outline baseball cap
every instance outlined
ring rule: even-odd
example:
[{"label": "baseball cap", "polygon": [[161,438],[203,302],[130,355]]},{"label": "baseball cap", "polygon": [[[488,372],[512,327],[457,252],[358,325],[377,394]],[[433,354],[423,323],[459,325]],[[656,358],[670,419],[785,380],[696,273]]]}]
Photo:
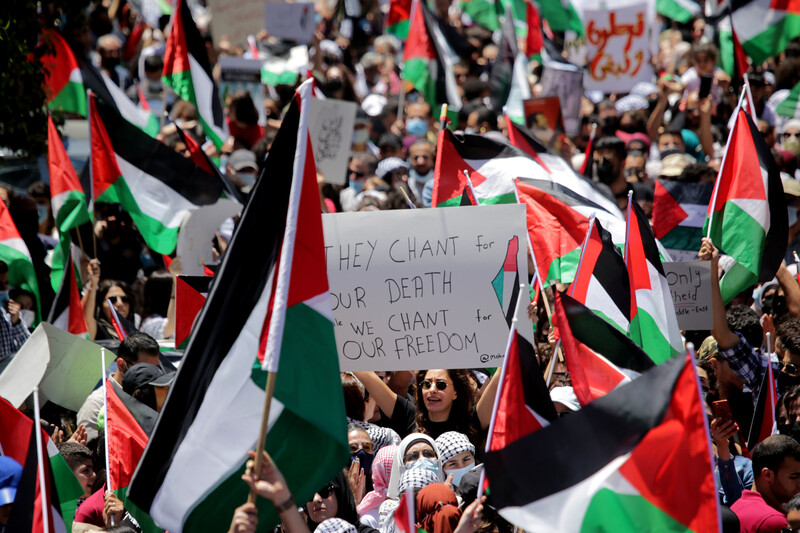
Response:
[{"label": "baseball cap", "polygon": [[675,177],[680,175],[686,166],[695,162],[695,160],[689,155],[682,153],[675,153],[669,155],[662,160],[662,168],[660,172],[660,176]]},{"label": "baseball cap", "polygon": [[236,171],[240,171],[246,168],[258,169],[258,167],[255,154],[251,151],[246,149],[238,149],[231,153],[228,160],[228,165]]},{"label": "baseball cap", "polygon": [[174,378],[175,372],[166,373],[157,366],[146,363],[139,363],[127,370],[123,376],[123,389],[126,393],[131,395],[137,390],[147,385],[158,386],[166,386],[170,385]]},{"label": "baseball cap", "polygon": [[22,467],[17,461],[10,457],[6,456],[0,456],[0,506],[6,505],[14,502],[17,490],[22,473]]}]

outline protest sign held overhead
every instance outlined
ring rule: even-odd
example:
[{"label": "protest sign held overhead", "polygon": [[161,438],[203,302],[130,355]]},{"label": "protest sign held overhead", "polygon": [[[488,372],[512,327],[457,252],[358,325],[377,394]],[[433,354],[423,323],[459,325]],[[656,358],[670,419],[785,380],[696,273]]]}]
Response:
[{"label": "protest sign held overhead", "polygon": [[394,370],[498,366],[503,357],[509,329],[507,318],[513,316],[514,297],[520,282],[527,279],[527,267],[524,205],[511,205],[384,213],[358,213],[323,217],[325,231],[326,253],[336,336],[341,368],[345,370]]}]

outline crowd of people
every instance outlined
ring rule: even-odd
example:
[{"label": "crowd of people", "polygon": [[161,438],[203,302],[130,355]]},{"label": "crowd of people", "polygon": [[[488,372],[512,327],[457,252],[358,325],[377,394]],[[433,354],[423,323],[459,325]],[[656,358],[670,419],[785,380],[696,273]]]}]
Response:
[{"label": "crowd of people", "polygon": [[[711,261],[714,329],[682,332],[697,348],[697,368],[708,416],[725,531],[776,531],[800,527],[800,290],[792,253],[800,238],[800,120],[776,112],[800,78],[800,41],[795,40],[764,64],[751,64],[748,79],[757,126],[781,173],[788,210],[789,232],[785,260],[774,280],[753,286],[725,307],[718,288],[719,251],[708,238],[696,244],[700,260]],[[297,501],[277,466],[265,452],[255,473],[255,450],[241,482],[274,504],[285,532],[398,532],[396,511],[409,491],[414,495],[416,526],[430,532],[514,531],[479,490],[484,452],[500,375],[493,369],[425,369],[417,371],[341,373],[352,462],[306,501]],[[548,148],[579,172],[590,157],[584,177],[624,211],[630,192],[648,216],[652,215],[656,180],[713,184],[723,160],[731,116],[739,101],[740,81],[722,71],[714,26],[698,16],[683,24],[661,17],[653,80],[636,84],[627,94],[581,94],[579,134],[555,132]],[[384,31],[387,2],[318,2],[316,34],[308,47],[308,71],[325,97],[354,102],[358,105],[344,187],[318,177],[322,209],[330,213],[431,207],[439,113],[402,78],[403,41]],[[254,184],[265,175],[265,161],[293,92],[307,72],[298,73],[296,83],[265,86],[259,96],[242,89],[223,96],[228,134],[219,150],[210,142],[195,108],[162,82],[166,39],[171,29],[169,16],[162,16],[156,25],[143,24],[135,2],[93,2],[84,19],[64,21],[61,31],[76,54],[90,61],[133,100],[168,118],[156,138],[182,155],[191,155],[179,128],[201,146],[245,201]],[[82,303],[90,339],[114,347],[116,360],[108,384],[158,418],[176,370],[161,354],[158,341],[175,338],[175,278],[182,273],[180,257],[166,258],[148,249],[129,216],[118,204],[94,204],[96,221],[83,242],[96,241],[96,254],[81,257]],[[40,414],[49,434],[83,488],[72,531],[140,532],[140,525],[114,493],[105,490],[104,392],[98,387],[76,413],[48,404]],[[40,291],[38,295],[9,284],[9,266],[0,261],[0,373],[30,336],[39,306],[44,316],[55,298],[50,279],[51,256],[58,242],[47,180],[22,190],[0,185],[0,193],[32,258]],[[505,142],[509,127],[501,110],[492,107],[490,75],[498,59],[499,35],[473,22],[456,3],[436,1],[433,14],[454,29],[469,45],[453,68],[462,104],[452,129]],[[537,360],[560,418],[581,409],[564,362],[553,356],[555,339],[542,301],[528,311],[535,324]],[[287,44],[262,31],[249,46],[245,36],[227,35],[212,40],[213,14],[200,2],[191,3],[212,66],[223,56],[262,59],[280,54]],[[746,443],[768,368],[777,376],[776,432],[748,451]],[[4,531],[23,468],[11,459],[0,455],[0,531]],[[230,533],[255,532],[259,524],[256,505],[245,502],[231,517]],[[236,226],[236,217],[223,222],[213,237],[214,253],[221,258]],[[532,60],[525,73],[532,96],[541,95],[543,62]],[[115,313],[138,329],[120,342]],[[716,400],[727,400],[732,415],[728,419],[712,409]],[[712,78],[707,95],[701,95],[701,79]]]}]

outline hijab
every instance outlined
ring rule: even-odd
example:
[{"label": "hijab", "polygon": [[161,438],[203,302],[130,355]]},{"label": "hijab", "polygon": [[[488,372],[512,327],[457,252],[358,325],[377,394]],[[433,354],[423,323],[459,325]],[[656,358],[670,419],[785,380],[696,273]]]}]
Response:
[{"label": "hijab", "polygon": [[461,516],[461,511],[458,507],[457,499],[453,491],[443,484],[437,483],[428,485],[417,494],[416,501],[416,522],[426,531],[434,531],[438,533],[452,533],[457,526]]},{"label": "hijab", "polygon": [[366,494],[357,508],[359,516],[366,514],[373,510],[378,508],[383,501],[387,498],[387,491],[391,475],[394,457],[397,449],[397,445],[389,445],[381,448],[375,455],[372,467],[372,472],[373,490]]},{"label": "hijab", "polygon": [[392,466],[390,479],[387,491],[387,498],[396,499],[399,497],[399,485],[401,476],[406,470],[403,459],[408,449],[413,445],[421,441],[427,442],[435,452],[437,456],[438,469],[440,482],[444,481],[442,464],[439,452],[434,441],[430,436],[420,433],[412,433],[405,437],[397,448]]}]

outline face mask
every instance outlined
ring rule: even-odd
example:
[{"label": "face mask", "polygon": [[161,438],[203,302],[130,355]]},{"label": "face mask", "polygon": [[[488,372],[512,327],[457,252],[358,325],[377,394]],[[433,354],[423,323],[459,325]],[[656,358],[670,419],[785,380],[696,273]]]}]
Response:
[{"label": "face mask", "polygon": [[406,465],[406,470],[415,469],[423,469],[428,470],[438,475],[439,473],[439,467],[437,461],[433,459],[423,457]]},{"label": "face mask", "polygon": [[413,136],[418,138],[423,137],[426,135],[428,129],[428,125],[426,121],[421,118],[415,117],[407,120],[406,124],[406,128],[409,134]]},{"label": "face mask", "polygon": [[453,479],[452,481],[453,487],[458,487],[463,476],[464,475],[475,467],[475,463],[458,469],[445,470],[445,476],[453,474]]},{"label": "face mask", "polygon": [[467,134],[475,134],[478,132],[473,128],[465,128],[464,132]]},{"label": "face mask", "polygon": [[791,137],[784,139],[782,143],[783,148],[796,156],[800,155],[800,139],[796,136],[791,136]]},{"label": "face mask", "polygon": [[20,319],[22,323],[27,327],[25,328],[30,328],[35,320],[35,315],[34,311],[26,309],[22,309],[19,313]]},{"label": "face mask", "polygon": [[256,173],[252,172],[241,172],[236,175],[244,182],[246,187],[252,187],[256,180]]},{"label": "face mask", "polygon": [[5,306],[9,300],[10,299],[8,290],[3,290],[5,291],[0,291],[0,306]]},{"label": "face mask", "polygon": [[787,209],[788,213],[788,219],[789,223],[788,224],[790,227],[795,225],[797,223],[798,217],[797,208],[795,207],[790,207]]},{"label": "face mask", "polygon": [[47,220],[48,214],[48,209],[46,205],[38,204],[37,205],[38,224],[40,225]]},{"label": "face mask", "polygon": [[352,460],[358,459],[360,468],[362,468],[366,476],[371,476],[373,459],[375,457],[362,449],[356,453],[351,455]]},{"label": "face mask", "polygon": [[219,159],[220,161],[220,166],[219,168],[221,173],[224,175],[226,174],[228,165],[229,157],[228,155],[221,155]]},{"label": "face mask", "polygon": [[150,90],[155,92],[159,92],[163,89],[163,85],[161,81],[159,79],[158,81],[148,80],[148,86]]},{"label": "face mask", "polygon": [[343,88],[343,83],[341,79],[337,78],[334,78],[326,81],[326,88],[328,92],[337,92]]},{"label": "face mask", "polygon": [[120,63],[118,58],[110,57],[103,57],[101,60],[101,65],[105,70],[113,71]]},{"label": "face mask", "polygon": [[607,159],[603,159],[595,163],[597,172],[597,176],[601,183],[608,184],[612,183],[617,177],[614,171],[614,166],[613,162]]},{"label": "face mask", "polygon": [[778,394],[782,395],[790,388],[796,385],[800,384],[800,376],[790,376],[783,372],[779,372],[777,380],[778,388]]},{"label": "face mask", "polygon": [[612,137],[618,128],[619,130],[619,117],[612,116],[604,119],[604,124],[603,131],[608,135],[612,135]]},{"label": "face mask", "polygon": [[421,175],[413,169],[410,170],[409,176],[413,178],[418,183],[426,183],[434,178],[434,173],[433,169],[429,170],[425,175]]},{"label": "face mask", "polygon": [[352,139],[352,143],[357,145],[366,143],[369,137],[369,131],[365,128],[357,129],[353,131]]},{"label": "face mask", "polygon": [[350,183],[350,187],[354,190],[356,195],[358,195],[361,191],[365,182],[363,181],[359,181],[351,180]]}]

